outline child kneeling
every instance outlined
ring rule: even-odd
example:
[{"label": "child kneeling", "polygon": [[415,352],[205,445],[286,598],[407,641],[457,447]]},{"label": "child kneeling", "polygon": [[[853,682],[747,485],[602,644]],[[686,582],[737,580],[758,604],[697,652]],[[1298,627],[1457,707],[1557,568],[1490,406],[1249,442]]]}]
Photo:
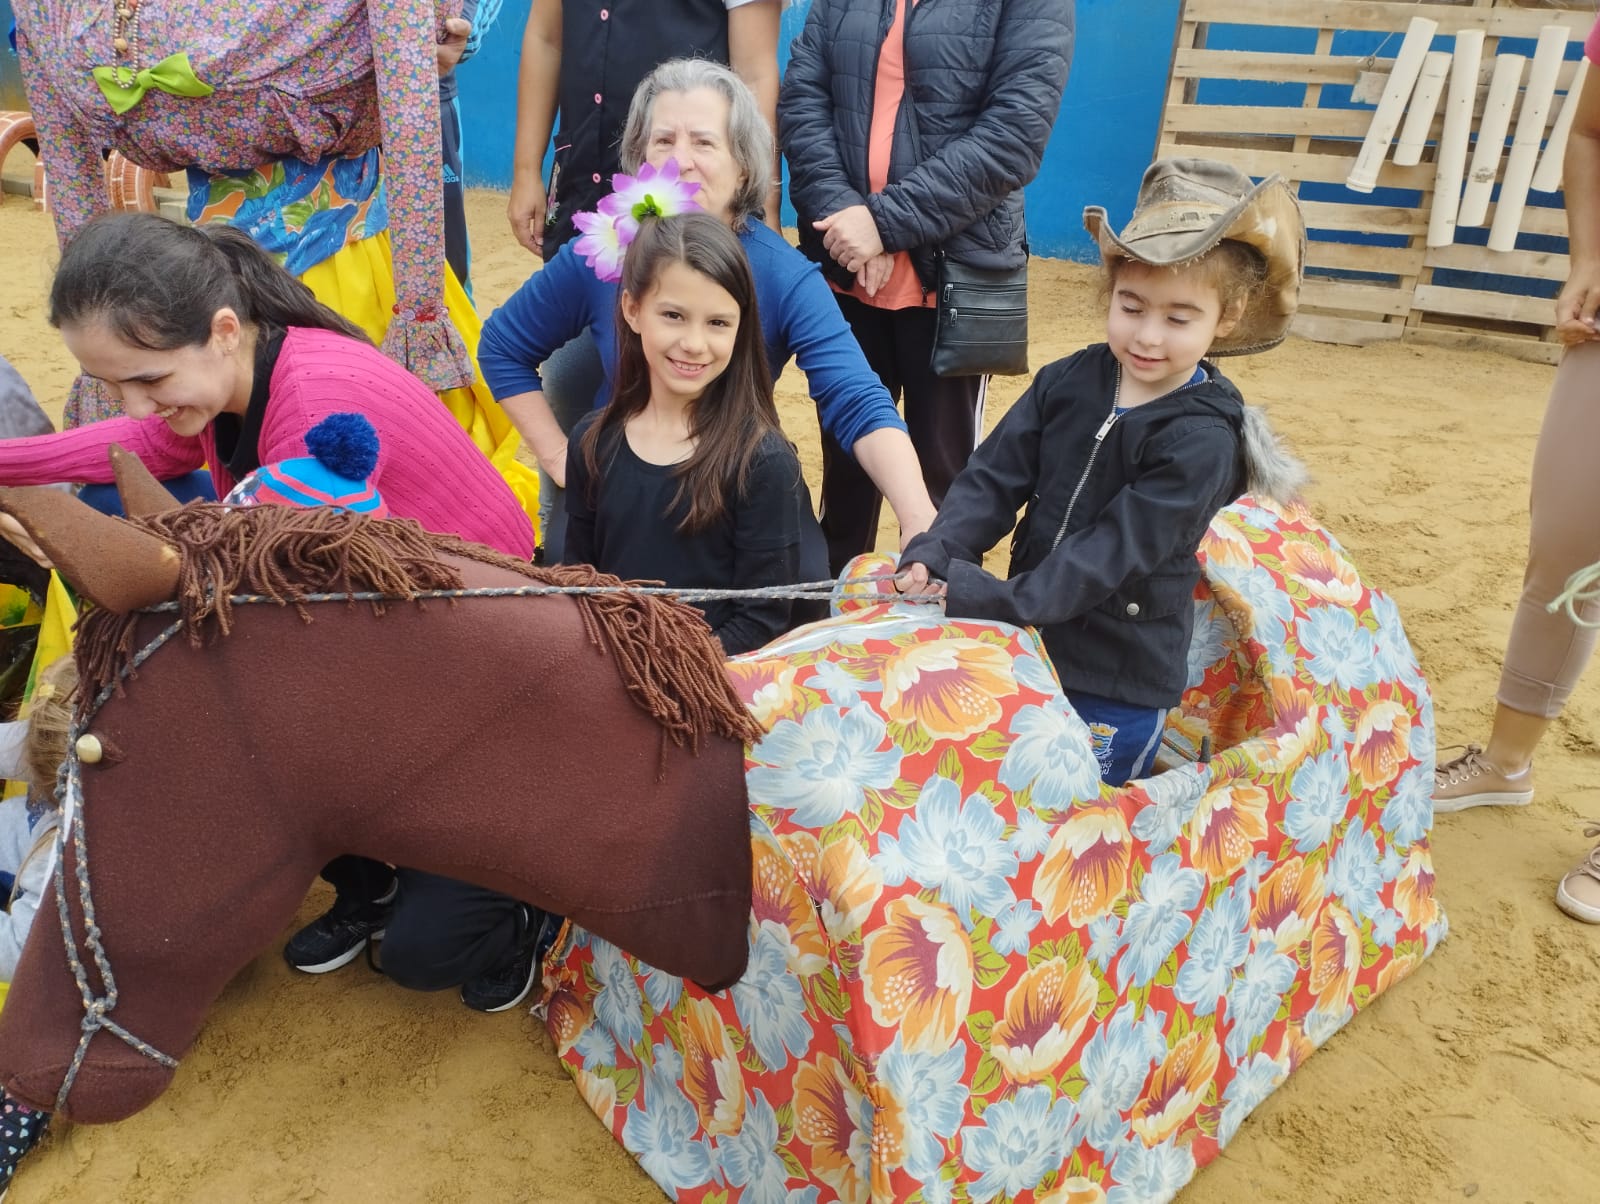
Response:
[{"label": "child kneeling", "polygon": [[[1104,209],[1087,208],[1084,223],[1100,244],[1109,301],[1105,342],[1046,366],[979,448],[948,492],[934,525],[905,548],[897,585],[905,594],[943,594],[947,614],[1038,626],[1069,700],[1090,728],[1104,781],[1116,786],[1149,773],[1167,715],[1185,690],[1200,542],[1213,516],[1247,490],[1286,499],[1300,486],[1302,470],[1280,450],[1263,417],[1205,357],[1255,353],[1281,343],[1296,307],[1305,234],[1296,199],[1277,176],[1257,186],[1231,166],[1206,160],[1174,159],[1154,163],[1145,173],[1134,215],[1120,236],[1109,231]],[[1016,525],[1006,580],[984,571],[981,557]]]}]

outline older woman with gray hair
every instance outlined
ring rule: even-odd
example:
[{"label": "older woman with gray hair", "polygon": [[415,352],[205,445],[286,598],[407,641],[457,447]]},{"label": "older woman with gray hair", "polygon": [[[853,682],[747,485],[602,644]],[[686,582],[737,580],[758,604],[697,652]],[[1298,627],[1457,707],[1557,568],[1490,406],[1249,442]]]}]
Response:
[{"label": "older woman with gray hair", "polygon": [[[806,376],[823,428],[853,455],[895,510],[903,541],[927,528],[935,515],[906,429],[886,389],[868,364],[817,267],[762,222],[773,159],[773,137],[750,90],[729,68],[706,60],[675,59],[658,66],[636,89],[623,135],[620,159],[625,172],[676,161],[682,179],[698,187],[697,201],[707,211],[726,220],[735,231],[749,259],[755,281],[765,347],[775,377],[792,357]],[[543,471],[558,485],[564,485],[567,431],[544,398],[539,369],[555,350],[587,328],[602,354],[604,378],[595,407],[609,398],[616,361],[615,320],[618,284],[599,280],[569,242],[487,320],[479,348],[479,364],[492,391],[536,455]],[[546,555],[555,559],[562,532],[543,532]],[[565,522],[553,515],[549,528]]]}]

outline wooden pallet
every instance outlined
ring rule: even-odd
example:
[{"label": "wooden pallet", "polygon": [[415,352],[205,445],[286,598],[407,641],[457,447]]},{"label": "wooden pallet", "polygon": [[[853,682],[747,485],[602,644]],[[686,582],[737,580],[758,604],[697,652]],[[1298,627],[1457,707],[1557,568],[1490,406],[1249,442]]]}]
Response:
[{"label": "wooden pallet", "polygon": [[[1434,145],[1441,122],[1437,119],[1421,165],[1402,168],[1385,161],[1374,197],[1343,188],[1371,119],[1373,106],[1324,107],[1324,89],[1354,86],[1363,70],[1387,72],[1410,20],[1419,15],[1435,20],[1442,38],[1467,28],[1485,29],[1484,85],[1501,38],[1535,39],[1544,24],[1564,24],[1580,43],[1596,20],[1593,0],[1373,3],[1362,0],[1184,0],[1157,154],[1199,155],[1229,161],[1256,178],[1278,172],[1300,192],[1309,231],[1308,270],[1294,332],[1321,341],[1360,344],[1397,339],[1496,349],[1552,363],[1560,354],[1551,334],[1552,301],[1521,293],[1522,281],[1551,293],[1567,275],[1565,214],[1552,194],[1530,193],[1518,250],[1501,253],[1465,243],[1429,249],[1426,237],[1434,190]],[[1207,43],[1237,41],[1239,31],[1216,26],[1315,30],[1314,48],[1300,53],[1214,49]],[[1299,86],[1277,89],[1299,104],[1212,104],[1203,80]],[[1391,35],[1376,55],[1334,53],[1340,30]],[[1557,109],[1576,65],[1568,61],[1558,81]],[[1510,281],[1464,277],[1460,273],[1491,273]]]}]

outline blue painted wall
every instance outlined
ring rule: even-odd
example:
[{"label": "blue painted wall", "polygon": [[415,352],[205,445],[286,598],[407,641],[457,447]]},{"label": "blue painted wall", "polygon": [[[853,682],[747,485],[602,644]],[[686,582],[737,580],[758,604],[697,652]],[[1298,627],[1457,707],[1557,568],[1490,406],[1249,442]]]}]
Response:
[{"label": "blue painted wall", "polygon": [[[1105,204],[1118,223],[1129,215],[1141,173],[1155,150],[1180,0],[1077,0],[1077,48],[1061,113],[1039,175],[1027,191],[1028,225],[1034,254],[1091,260],[1095,253],[1080,224],[1085,204]],[[528,0],[506,0],[498,27],[460,73],[468,184],[505,188],[510,181],[517,62]],[[801,28],[807,6],[804,2],[784,14],[783,59],[787,58],[787,43]]]}]

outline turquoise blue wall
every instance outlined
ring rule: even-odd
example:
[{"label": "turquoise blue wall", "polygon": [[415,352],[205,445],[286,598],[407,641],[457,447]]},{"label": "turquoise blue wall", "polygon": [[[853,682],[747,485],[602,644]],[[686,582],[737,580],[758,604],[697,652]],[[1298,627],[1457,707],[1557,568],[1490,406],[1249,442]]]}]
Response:
[{"label": "turquoise blue wall", "polygon": [[[1087,203],[1105,204],[1119,223],[1129,214],[1139,178],[1155,149],[1180,0],[1077,0],[1077,48],[1062,109],[1039,176],[1027,190],[1028,222],[1033,252],[1045,256],[1088,259],[1095,254],[1081,228],[1081,211]],[[510,182],[516,69],[528,0],[506,0],[498,28],[486,39],[482,51],[460,70],[468,183],[502,188]],[[802,28],[805,2],[785,13],[783,46]]]}]

